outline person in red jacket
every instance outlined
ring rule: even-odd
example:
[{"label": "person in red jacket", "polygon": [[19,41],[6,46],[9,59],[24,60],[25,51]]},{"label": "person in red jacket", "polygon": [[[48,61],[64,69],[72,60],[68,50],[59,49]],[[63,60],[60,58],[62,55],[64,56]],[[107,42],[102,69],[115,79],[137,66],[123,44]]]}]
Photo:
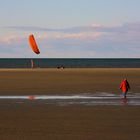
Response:
[{"label": "person in red jacket", "polygon": [[126,78],[123,78],[125,79],[121,82],[120,87],[120,88],[122,91],[124,99],[126,99],[126,95],[128,91],[130,88],[130,86]]}]

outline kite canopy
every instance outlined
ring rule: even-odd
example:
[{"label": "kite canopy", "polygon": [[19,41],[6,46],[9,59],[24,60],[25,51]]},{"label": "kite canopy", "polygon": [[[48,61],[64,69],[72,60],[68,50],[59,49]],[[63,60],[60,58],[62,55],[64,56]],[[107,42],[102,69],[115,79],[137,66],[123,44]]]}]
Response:
[{"label": "kite canopy", "polygon": [[35,53],[37,54],[41,53],[40,52],[38,48],[38,46],[33,35],[31,34],[29,37],[29,42],[30,46]]}]

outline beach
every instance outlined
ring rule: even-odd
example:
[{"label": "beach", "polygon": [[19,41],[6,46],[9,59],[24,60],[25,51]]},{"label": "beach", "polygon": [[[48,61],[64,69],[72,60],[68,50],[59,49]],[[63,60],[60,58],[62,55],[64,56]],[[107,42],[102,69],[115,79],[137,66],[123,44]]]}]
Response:
[{"label": "beach", "polygon": [[[50,104],[38,102],[31,100],[24,101],[20,100],[15,102],[15,100],[0,100],[0,140],[30,140],[39,140],[37,139],[45,140],[94,140],[92,139],[101,140],[140,140],[140,106],[132,106],[126,105],[116,106],[110,105],[106,106],[100,105],[93,105],[88,106],[82,105],[65,105],[59,106],[56,104]],[[96,94],[109,93],[119,95],[120,91],[119,87],[120,83],[124,77],[127,77],[130,84],[131,88],[129,95],[136,93],[140,93],[140,68],[90,68],[92,69],[82,68],[83,69],[77,68],[56,69],[0,69],[0,96],[7,95],[54,95],[67,95]]]},{"label": "beach", "polygon": [[73,94],[90,93],[94,94],[95,93],[107,92],[108,93],[120,94],[120,90],[119,88],[120,84],[124,77],[127,77],[129,82],[131,86],[131,91],[129,92],[136,93],[140,93],[140,69],[138,68],[88,68],[90,69],[84,68],[75,68],[57,69],[53,68],[53,69],[49,68],[51,69],[0,69],[0,95],[50,95],[55,94],[53,95],[62,94],[60,95],[67,94]]},{"label": "beach", "polygon": [[31,103],[18,105],[16,104],[0,104],[0,113],[1,111],[0,120],[0,139],[3,140],[39,140],[37,139],[46,140],[94,140],[92,139],[101,140],[139,140],[140,136],[140,110],[139,106],[87,106],[59,106],[32,104]]}]

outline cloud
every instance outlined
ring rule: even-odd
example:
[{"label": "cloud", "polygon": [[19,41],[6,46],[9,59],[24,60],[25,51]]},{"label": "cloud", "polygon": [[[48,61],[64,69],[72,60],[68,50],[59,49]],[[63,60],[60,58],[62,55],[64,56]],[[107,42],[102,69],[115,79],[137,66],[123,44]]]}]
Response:
[{"label": "cloud", "polygon": [[88,39],[94,40],[101,36],[101,33],[97,32],[93,33],[84,32],[82,33],[55,33],[40,35],[35,38],[37,38],[41,40],[62,40],[66,39],[69,40],[67,39],[80,40],[90,40]]},{"label": "cloud", "polygon": [[[106,26],[97,24],[93,24],[90,26],[79,26],[70,28],[54,29],[44,28],[40,27],[26,26],[7,26],[2,28],[17,30],[20,31],[24,30],[23,31],[29,32],[28,33],[32,31],[33,32],[37,31],[39,34],[36,35],[36,38],[40,40],[56,40],[60,39],[61,40],[66,39],[70,39],[93,40],[102,38],[109,40],[111,39],[115,41],[124,40],[134,40],[139,39],[140,35],[140,23],[129,23],[118,26]],[[27,38],[28,34],[26,33],[27,34],[23,36],[12,35],[0,38],[0,42],[10,43],[11,42],[16,41],[20,41],[25,38]]]},{"label": "cloud", "polygon": [[[93,24],[90,26],[79,26],[68,28],[62,28],[58,29],[46,28],[30,26],[7,26],[2,28],[17,30],[20,31],[33,32],[37,32],[41,34],[37,34],[36,38],[37,38],[40,40],[52,39],[56,40],[60,39],[76,39],[93,40],[98,39],[103,37],[110,40],[111,39],[116,39],[116,41],[124,39],[125,40],[134,40],[139,39],[140,35],[140,23],[127,23],[122,25],[116,26],[106,26],[98,24]],[[6,37],[8,38],[3,38],[3,42],[9,41],[12,40],[12,37]],[[27,34],[26,35],[27,37]],[[2,43],[2,40],[1,41]]]},{"label": "cloud", "polygon": [[48,32],[55,32],[70,33],[74,33],[89,32],[96,32],[96,31],[100,32],[106,30],[104,31],[112,29],[109,27],[110,28],[97,24],[93,24],[90,26],[78,26],[67,28],[57,28],[59,29],[53,28],[38,27],[32,26],[6,26],[1,28],[6,29],[10,29],[24,31],[33,31]]},{"label": "cloud", "polygon": [[3,44],[8,44],[6,45],[10,44],[8,45],[15,43],[16,42],[20,43],[24,40],[22,39],[25,39],[25,37],[21,37],[17,35],[8,35],[0,37],[0,43]]},{"label": "cloud", "polygon": [[[140,34],[140,23],[128,23],[117,26],[107,26],[95,24],[93,24],[90,26],[83,26],[68,28],[57,29],[53,29],[38,27],[31,27],[15,26],[3,27],[7,29],[13,29],[13,32],[10,30],[12,34],[8,33],[7,35],[3,36],[0,37],[0,47],[3,49],[0,53],[1,56],[4,56],[4,54],[10,54],[11,52],[11,56],[32,57],[36,57],[29,48],[28,43],[28,36],[31,32],[35,33],[35,37],[42,53],[41,53],[39,57],[81,57],[118,57],[140,57],[140,40],[139,42]],[[9,52],[9,50],[5,48],[10,46],[14,51]],[[15,30],[16,31],[20,32],[20,34],[16,34]],[[21,53],[21,52],[25,52],[26,53]],[[24,35],[23,33],[24,30]]]},{"label": "cloud", "polygon": [[0,28],[7,29],[19,30],[26,31],[32,31],[49,32],[58,32],[69,33],[73,33],[90,32],[106,32],[123,33],[131,31],[130,32],[140,31],[140,23],[125,23],[127,24],[123,24],[118,26],[106,26],[98,24],[93,24],[90,26],[78,26],[67,28],[57,28],[59,29],[53,28],[38,27],[32,26],[8,26],[2,27]]}]

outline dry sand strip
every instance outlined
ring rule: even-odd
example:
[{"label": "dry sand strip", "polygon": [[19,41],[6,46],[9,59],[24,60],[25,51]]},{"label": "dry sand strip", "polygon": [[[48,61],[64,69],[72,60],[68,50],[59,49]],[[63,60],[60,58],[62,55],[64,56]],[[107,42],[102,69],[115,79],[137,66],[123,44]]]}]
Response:
[{"label": "dry sand strip", "polygon": [[140,93],[140,69],[138,68],[84,68],[67,68],[65,69],[0,69],[0,95],[46,95],[55,94],[53,95],[62,94],[72,94],[87,93],[108,92],[106,93],[120,94],[119,86],[121,81],[122,81],[123,77],[127,77],[129,82],[131,86],[131,92],[134,93]]}]

